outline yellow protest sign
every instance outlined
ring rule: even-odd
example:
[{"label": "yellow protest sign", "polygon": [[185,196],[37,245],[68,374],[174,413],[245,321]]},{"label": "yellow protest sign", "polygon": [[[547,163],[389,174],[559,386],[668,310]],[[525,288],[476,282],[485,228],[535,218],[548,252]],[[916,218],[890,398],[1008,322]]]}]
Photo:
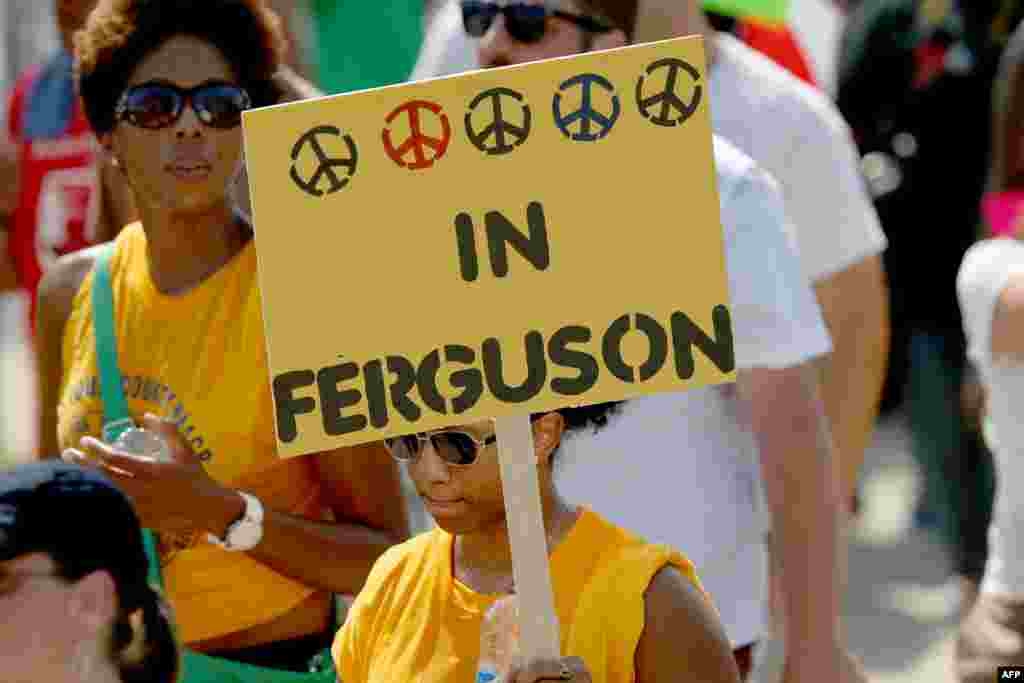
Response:
[{"label": "yellow protest sign", "polygon": [[287,457],[476,420],[685,389],[732,380],[734,363],[702,40],[693,37],[247,111],[243,120],[279,449]]}]

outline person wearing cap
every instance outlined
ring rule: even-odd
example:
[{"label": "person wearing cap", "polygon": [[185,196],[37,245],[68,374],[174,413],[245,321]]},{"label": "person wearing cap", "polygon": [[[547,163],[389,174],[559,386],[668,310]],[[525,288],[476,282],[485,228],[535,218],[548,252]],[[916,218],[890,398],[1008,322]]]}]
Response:
[{"label": "person wearing cap", "polygon": [[128,498],[99,473],[58,461],[19,466],[0,475],[0,672],[5,683],[175,683],[180,662],[167,607],[158,593],[147,583],[148,563],[138,518]]}]

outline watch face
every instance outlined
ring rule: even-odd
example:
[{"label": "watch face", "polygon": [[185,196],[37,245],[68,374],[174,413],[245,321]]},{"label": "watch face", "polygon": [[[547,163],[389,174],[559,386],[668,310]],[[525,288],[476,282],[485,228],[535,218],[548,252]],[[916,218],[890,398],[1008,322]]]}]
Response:
[{"label": "watch face", "polygon": [[247,518],[237,523],[230,531],[227,536],[227,543],[230,547],[237,548],[251,548],[258,544],[262,536],[262,526],[254,521]]}]

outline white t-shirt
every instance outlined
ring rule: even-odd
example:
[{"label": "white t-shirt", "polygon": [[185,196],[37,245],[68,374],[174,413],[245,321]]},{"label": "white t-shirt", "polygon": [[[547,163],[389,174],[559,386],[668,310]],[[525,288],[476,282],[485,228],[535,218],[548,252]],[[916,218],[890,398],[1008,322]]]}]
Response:
[{"label": "white t-shirt", "polygon": [[1021,418],[1021,407],[1024,403],[1024,363],[1006,358],[994,358],[991,349],[992,323],[999,297],[1013,276],[1024,274],[1024,244],[1010,237],[981,241],[967,250],[957,278],[957,288],[968,347],[968,356],[977,369],[987,392],[986,440],[993,453],[997,474],[997,490],[989,536],[990,548],[981,590],[987,593],[1024,595],[1024,503],[1013,494],[1014,482],[1024,481],[1024,422]]},{"label": "white t-shirt", "polygon": [[[766,609],[766,558],[763,537],[770,524],[762,490],[759,457],[753,433],[738,416],[734,384],[645,397],[626,402],[603,429],[593,433],[586,429],[568,436],[555,457],[556,486],[570,501],[587,504],[616,523],[653,541],[667,543],[683,551],[693,562],[717,606],[730,639],[739,647],[760,638],[764,634]],[[786,218],[778,186],[753,161],[717,136],[714,144],[737,368],[792,367],[831,350],[829,338],[812,290],[801,270],[785,226]]]},{"label": "white t-shirt", "polygon": [[426,30],[418,59],[409,80],[414,81],[456,74],[475,69],[479,66],[475,41],[466,34],[463,27],[460,3],[456,0],[443,0],[443,6],[439,7]]},{"label": "white t-shirt", "polygon": [[815,283],[885,249],[886,241],[860,172],[859,156],[848,127],[826,96],[729,34],[717,34],[716,55],[710,74],[711,112],[714,131],[754,159],[780,183],[805,274]]}]

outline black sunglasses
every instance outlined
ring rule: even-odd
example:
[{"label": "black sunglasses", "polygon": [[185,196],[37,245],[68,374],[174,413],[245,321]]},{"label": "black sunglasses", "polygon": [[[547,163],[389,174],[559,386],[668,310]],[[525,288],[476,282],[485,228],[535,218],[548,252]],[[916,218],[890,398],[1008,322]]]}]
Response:
[{"label": "black sunglasses", "polygon": [[445,429],[436,431],[413,434],[385,440],[385,444],[393,457],[400,462],[413,463],[419,459],[426,443],[429,439],[435,451],[448,465],[459,466],[468,466],[474,464],[483,448],[498,441],[495,434],[482,439],[471,433],[457,429]]},{"label": "black sunglasses", "polygon": [[220,129],[230,129],[240,125],[242,112],[251,106],[251,100],[245,90],[232,84],[217,82],[208,82],[190,89],[184,89],[172,84],[161,82],[149,82],[128,88],[121,97],[115,109],[116,119],[128,122],[135,126],[148,129],[160,129],[173,125],[183,113],[186,103],[190,103],[199,120],[208,127]]},{"label": "black sunglasses", "polygon": [[553,9],[543,5],[520,3],[502,4],[472,0],[463,0],[461,4],[464,28],[469,37],[481,38],[487,33],[498,14],[503,14],[505,21],[505,28],[511,37],[521,43],[536,43],[543,38],[546,27],[546,20],[550,17],[556,17],[572,23],[585,31],[593,33],[602,33],[610,31],[612,27],[594,18]]}]

